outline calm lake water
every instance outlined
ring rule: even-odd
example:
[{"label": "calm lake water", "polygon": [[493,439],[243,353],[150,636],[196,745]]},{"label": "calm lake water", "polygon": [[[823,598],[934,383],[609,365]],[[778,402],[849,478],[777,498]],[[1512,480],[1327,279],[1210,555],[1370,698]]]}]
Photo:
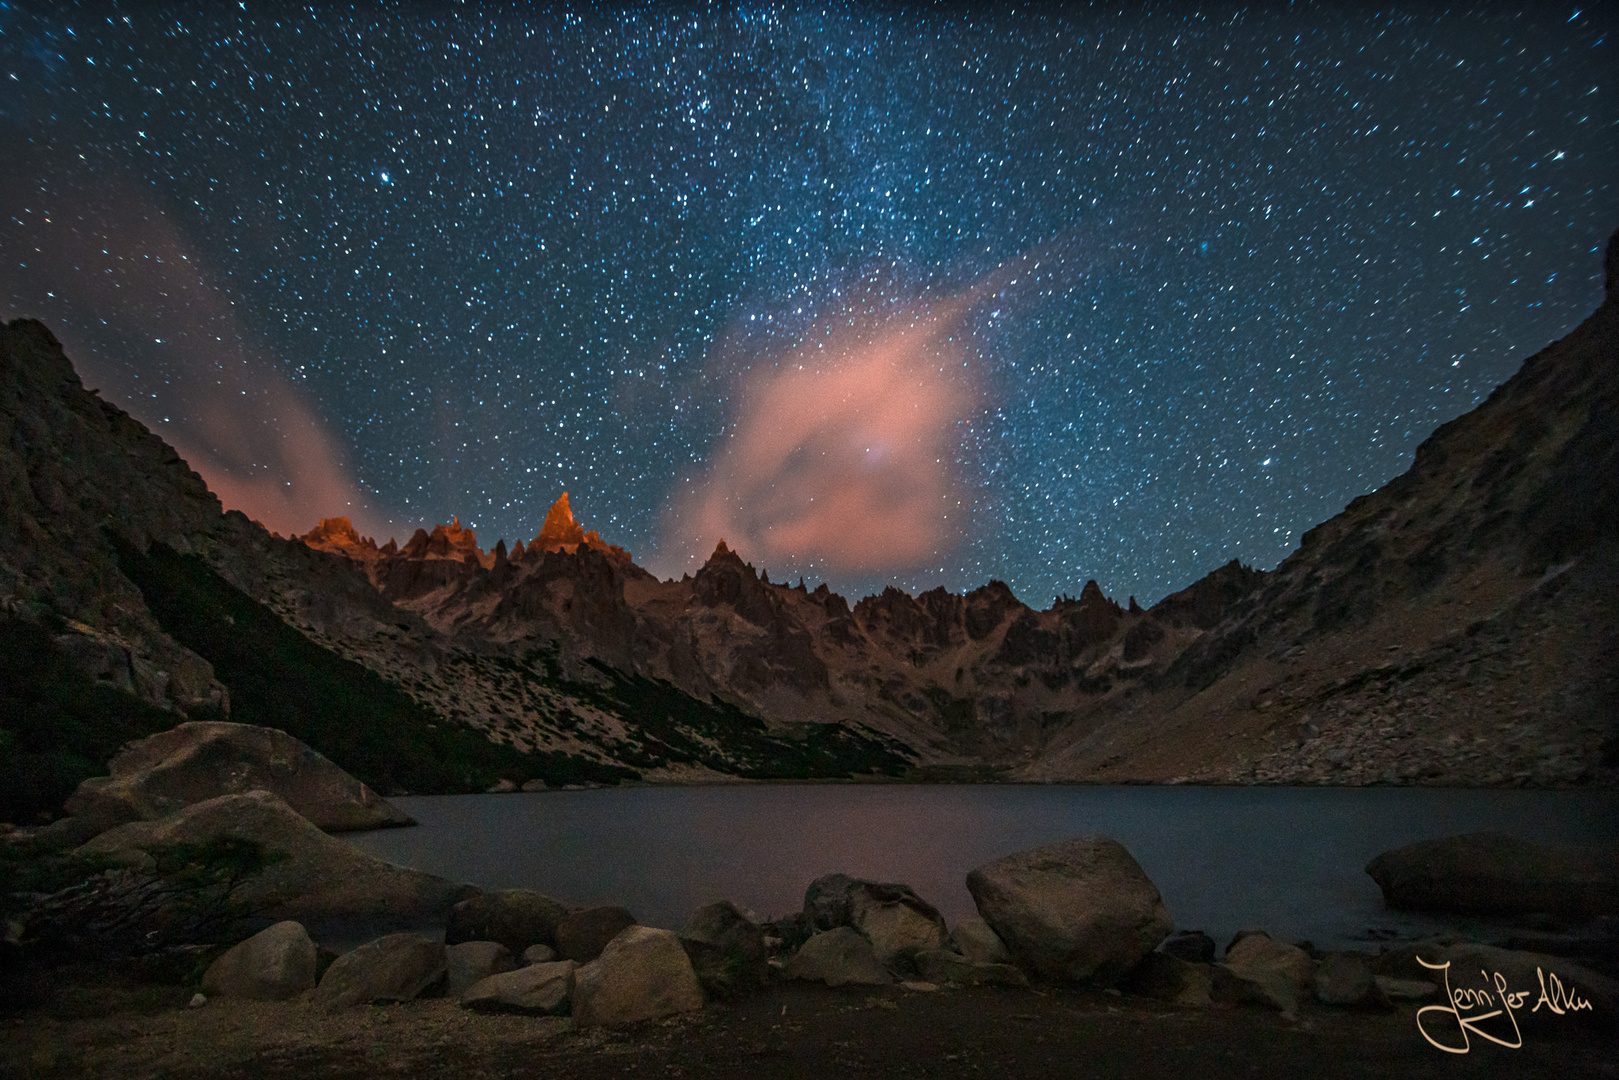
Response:
[{"label": "calm lake water", "polygon": [[908,884],[942,911],[951,925],[976,913],[963,880],[970,869],[1006,853],[1087,833],[1104,833],[1124,843],[1159,888],[1178,928],[1206,930],[1223,944],[1239,927],[1260,926],[1288,940],[1308,939],[1322,946],[1364,946],[1380,937],[1416,937],[1456,924],[1385,911],[1379,890],[1362,868],[1377,853],[1414,841],[1487,828],[1554,845],[1612,843],[1619,834],[1619,793],[1498,790],[927,785],[749,785],[400,798],[393,801],[420,821],[419,827],[349,835],[344,838],[375,856],[489,889],[526,886],[575,903],[621,903],[647,925],[677,928],[700,905],[725,898],[769,919],[799,909],[807,883],[830,872]]}]

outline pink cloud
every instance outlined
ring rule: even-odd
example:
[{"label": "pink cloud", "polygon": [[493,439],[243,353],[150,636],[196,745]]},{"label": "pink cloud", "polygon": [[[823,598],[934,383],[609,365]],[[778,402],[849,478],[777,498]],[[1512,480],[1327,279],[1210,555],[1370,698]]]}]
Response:
[{"label": "pink cloud", "polygon": [[388,523],[370,507],[318,409],[236,314],[233,298],[164,212],[132,184],[104,181],[77,188],[61,183],[48,198],[21,182],[26,169],[0,188],[8,204],[18,208],[0,234],[31,257],[0,269],[0,294],[9,296],[10,315],[41,317],[58,336],[87,386],[97,388],[170,443],[225,504],[284,534],[305,532],[325,516],[349,516],[363,532],[377,532]]},{"label": "pink cloud", "polygon": [[886,573],[934,565],[965,536],[967,502],[957,465],[962,423],[971,417],[981,398],[960,340],[964,316],[981,287],[928,306],[917,305],[897,315],[858,326],[818,326],[797,346],[767,363],[755,364],[739,379],[731,428],[712,454],[706,470],[675,504],[666,522],[662,550],[676,559],[675,572],[698,567],[721,538],[753,563],[786,572],[813,570],[823,576]]}]

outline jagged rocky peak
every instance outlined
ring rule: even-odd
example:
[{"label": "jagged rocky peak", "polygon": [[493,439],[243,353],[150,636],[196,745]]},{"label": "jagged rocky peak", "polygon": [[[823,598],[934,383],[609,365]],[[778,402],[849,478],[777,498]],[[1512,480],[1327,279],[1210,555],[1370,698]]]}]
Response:
[{"label": "jagged rocky peak", "polygon": [[568,493],[564,491],[549,510],[539,533],[529,545],[530,549],[549,550],[573,550],[587,539],[585,530],[577,523],[572,513]]},{"label": "jagged rocky peak", "polygon": [[973,640],[981,640],[986,637],[1008,617],[1026,607],[1015,595],[1004,581],[992,580],[986,584],[970,592],[964,597],[965,607],[965,626],[969,637]]},{"label": "jagged rocky peak", "polygon": [[711,555],[692,580],[694,598],[702,605],[711,606],[730,604],[746,617],[767,616],[772,609],[764,597],[769,588],[760,580],[752,565],[747,563],[721,539]]},{"label": "jagged rocky peak", "polygon": [[722,537],[718,542],[715,549],[705,564],[703,569],[705,570],[712,566],[728,564],[738,567],[744,567],[752,574],[751,564],[746,564],[738,553],[729,547]]},{"label": "jagged rocky peak", "polygon": [[586,550],[597,550],[622,567],[634,565],[630,553],[620,546],[605,542],[596,530],[586,530],[578,524],[573,515],[568,493],[564,491],[548,511],[539,533],[525,548],[518,541],[509,558],[519,561],[525,555],[536,556],[546,552],[559,552],[576,553]]},{"label": "jagged rocky peak", "polygon": [[373,538],[360,536],[350,520],[345,517],[323,518],[317,527],[304,535],[293,538],[314,549],[332,552],[363,560],[379,558],[387,549],[379,549]]},{"label": "jagged rocky peak", "polygon": [[1052,607],[1060,622],[1078,641],[1095,642],[1107,640],[1116,632],[1124,616],[1124,609],[1115,601],[1105,596],[1097,582],[1093,579],[1086,582],[1077,601],[1063,596]]},{"label": "jagged rocky peak", "polygon": [[474,530],[465,528],[460,525],[458,516],[454,516],[450,525],[437,524],[431,533],[419,527],[400,552],[403,557],[412,559],[443,558],[462,560],[469,556],[480,562],[486,561],[484,554],[477,544]]}]

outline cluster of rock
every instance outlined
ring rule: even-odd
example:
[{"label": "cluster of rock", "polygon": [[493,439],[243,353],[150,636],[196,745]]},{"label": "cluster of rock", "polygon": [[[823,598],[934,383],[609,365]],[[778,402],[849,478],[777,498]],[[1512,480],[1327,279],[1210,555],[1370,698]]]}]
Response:
[{"label": "cluster of rock", "polygon": [[[1091,985],[1184,1006],[1263,1004],[1292,1019],[1314,1005],[1377,1010],[1442,993],[1433,966],[1450,963],[1459,986],[1476,970],[1500,971],[1513,987],[1532,988],[1551,970],[1595,1007],[1591,1015],[1574,1018],[1610,1026],[1619,1004],[1619,983],[1562,958],[1455,941],[1400,946],[1382,953],[1322,952],[1253,929],[1240,931],[1217,962],[1215,940],[1198,931],[1177,933],[1157,889],[1124,847],[1106,836],[1086,836],[1009,855],[972,871],[967,881],[980,915],[950,930],[937,910],[907,886],[827,874],[809,884],[801,912],[764,924],[726,901],[700,908],[679,933],[640,925],[621,907],[576,908],[527,889],[470,896],[450,909],[443,943],[414,933],[384,936],[337,958],[316,983],[315,947],[296,923],[279,923],[221,956],[203,979],[204,994],[225,997],[290,997],[307,992],[328,1007],[450,995],[470,1010],[571,1016],[578,1027],[628,1024],[700,1009],[706,1000],[756,992],[774,979],[815,981],[834,987],[895,985],[918,992],[968,986]],[[1424,857],[1420,851],[1383,856],[1378,869]]]}]

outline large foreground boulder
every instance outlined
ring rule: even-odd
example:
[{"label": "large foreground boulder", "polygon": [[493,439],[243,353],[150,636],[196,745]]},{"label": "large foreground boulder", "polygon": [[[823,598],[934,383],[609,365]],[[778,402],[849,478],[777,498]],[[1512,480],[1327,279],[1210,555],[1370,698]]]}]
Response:
[{"label": "large foreground boulder", "polygon": [[786,964],[782,974],[789,978],[823,982],[830,986],[855,985],[887,985],[894,981],[893,977],[877,959],[871,943],[866,937],[850,927],[843,926],[811,936]]},{"label": "large foreground boulder", "polygon": [[130,821],[155,820],[193,804],[223,795],[265,790],[274,792],[293,809],[327,833],[416,824],[413,819],[375,794],[369,787],[297,739],[277,729],[225,722],[188,722],[125,746],[109,763],[109,776],[86,779],[64,805],[70,815],[95,824],[97,832]]},{"label": "large foreground boulder", "polygon": [[577,966],[570,960],[532,965],[486,977],[459,994],[459,1001],[462,1006],[475,1011],[488,1012],[505,1012],[529,1015],[558,1014],[567,1012],[574,992]]},{"label": "large foreground boulder", "polygon": [[701,907],[691,916],[679,934],[679,938],[706,993],[714,997],[729,998],[764,985],[768,976],[768,957],[762,929],[728,901],[721,901]]},{"label": "large foreground boulder", "polygon": [[577,970],[573,993],[573,1015],[576,1026],[623,1025],[700,1009],[704,998],[694,970],[676,935],[672,931],[632,925],[611,940],[596,959]]},{"label": "large foreground boulder", "polygon": [[1003,942],[1020,967],[1054,980],[1111,984],[1119,980],[1168,935],[1174,925],[1158,891],[1123,845],[1105,836],[1086,836],[1013,854],[971,871],[966,883],[982,918]]},{"label": "large foreground boulder", "polygon": [[1241,984],[1241,999],[1273,1005],[1285,1015],[1296,1016],[1302,1002],[1313,986],[1316,966],[1309,954],[1299,947],[1275,940],[1266,933],[1245,933],[1227,949],[1223,965]]},{"label": "large foreground boulder", "polygon": [[438,918],[471,889],[425,873],[393,866],[322,832],[272,792],[256,791],[208,799],[159,820],[126,823],[101,834],[77,849],[82,855],[97,855],[134,865],[149,864],[149,849],[184,844],[203,844],[217,837],[232,836],[257,842],[268,854],[285,856],[239,886],[233,898],[255,911],[276,919],[295,919],[308,925],[312,921],[363,921],[406,925]]},{"label": "large foreground boulder", "polygon": [[806,890],[804,917],[817,930],[824,931],[846,926],[857,930],[871,942],[877,961],[887,967],[903,956],[913,956],[920,951],[942,948],[949,938],[946,923],[936,908],[919,897],[909,886],[850,878],[842,874],[832,874],[816,879]]},{"label": "large foreground boulder", "polygon": [[444,946],[419,935],[402,933],[385,936],[363,945],[337,958],[327,970],[316,989],[314,999],[317,1004],[330,1008],[340,1008],[377,1001],[409,1001],[438,984],[446,977],[447,963]]},{"label": "large foreground boulder", "polygon": [[275,924],[231,948],[211,964],[201,979],[201,991],[210,998],[234,998],[264,1001],[285,1000],[316,987],[317,947],[299,922],[287,920]]},{"label": "large foreground boulder", "polygon": [[568,906],[539,892],[525,889],[508,889],[474,895],[455,904],[449,911],[445,937],[446,944],[490,940],[502,944],[515,956],[521,956],[530,947],[541,944],[555,949],[557,925],[572,911]]},{"label": "large foreground boulder", "polygon": [[1378,883],[1388,907],[1405,910],[1503,916],[1540,913],[1580,919],[1619,914],[1619,852],[1601,850],[1546,847],[1499,833],[1481,832],[1416,843],[1380,854],[1367,865],[1366,872]]}]

